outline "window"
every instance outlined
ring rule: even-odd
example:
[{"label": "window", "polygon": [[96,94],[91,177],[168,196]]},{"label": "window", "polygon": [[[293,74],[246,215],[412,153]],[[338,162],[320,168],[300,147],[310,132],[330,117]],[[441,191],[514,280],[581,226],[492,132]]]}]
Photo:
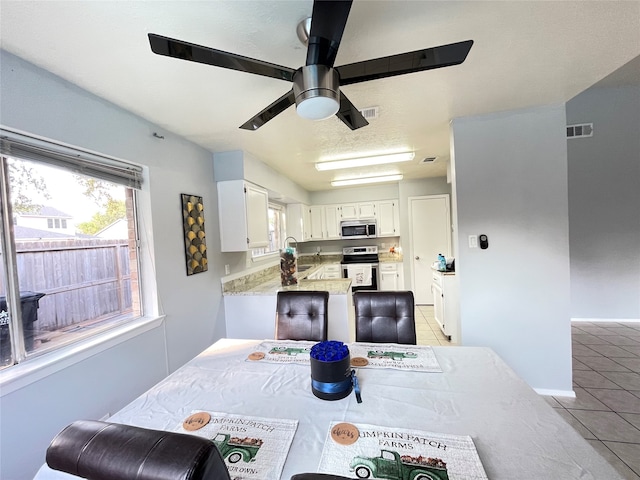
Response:
[{"label": "window", "polygon": [[268,208],[269,232],[269,246],[262,248],[252,250],[252,257],[254,259],[279,252],[283,241],[286,237],[286,221],[285,210],[283,206],[269,202]]},{"label": "window", "polygon": [[[74,150],[72,156],[65,152],[67,148],[33,139],[37,144],[26,143],[20,135],[1,130],[0,171],[2,175],[1,203],[10,207],[1,209],[0,276],[0,368],[11,366],[32,357],[142,316],[139,288],[135,207],[136,189],[140,186],[141,168],[127,163]],[[109,227],[123,220],[129,225],[126,230]],[[4,228],[10,218],[16,219],[10,232]]]}]

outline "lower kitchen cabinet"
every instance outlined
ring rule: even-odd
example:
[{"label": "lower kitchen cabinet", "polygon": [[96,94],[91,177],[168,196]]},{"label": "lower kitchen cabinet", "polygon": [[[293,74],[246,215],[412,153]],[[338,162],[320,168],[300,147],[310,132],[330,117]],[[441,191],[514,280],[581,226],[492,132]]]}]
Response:
[{"label": "lower kitchen cabinet", "polygon": [[403,271],[402,263],[396,262],[383,262],[379,264],[378,270],[380,277],[379,290],[404,290]]},{"label": "lower kitchen cabinet", "polygon": [[434,317],[443,332],[452,342],[459,343],[458,320],[458,300],[456,279],[454,272],[442,272],[433,270],[432,290],[434,302]]}]

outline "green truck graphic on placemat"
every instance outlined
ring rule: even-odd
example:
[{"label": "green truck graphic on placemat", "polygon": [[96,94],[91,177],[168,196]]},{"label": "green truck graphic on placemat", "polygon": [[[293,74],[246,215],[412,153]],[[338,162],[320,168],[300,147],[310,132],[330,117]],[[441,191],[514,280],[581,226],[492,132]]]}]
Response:
[{"label": "green truck graphic on placemat", "polygon": [[382,450],[380,456],[376,457],[369,457],[357,456],[352,459],[350,466],[350,471],[354,472],[358,478],[370,478],[396,480],[447,480],[449,479],[445,462],[438,458],[424,457],[422,456],[414,457],[407,455],[400,456],[396,451]]},{"label": "green truck graphic on placemat", "polygon": [[226,459],[231,463],[236,463],[241,460],[245,462],[253,462],[258,451],[263,443],[263,439],[252,438],[244,437],[246,438],[232,437],[228,434],[218,433],[212,440],[220,452],[221,456]]},{"label": "green truck graphic on placemat", "polygon": [[417,354],[413,352],[404,352],[382,351],[368,351],[367,355],[369,359],[370,358],[380,358],[382,359],[387,358],[393,360],[413,359],[417,358]]},{"label": "green truck graphic on placemat", "polygon": [[304,353],[308,354],[310,352],[310,348],[283,347],[274,347],[268,352],[271,354],[277,354],[294,356],[300,354]]}]

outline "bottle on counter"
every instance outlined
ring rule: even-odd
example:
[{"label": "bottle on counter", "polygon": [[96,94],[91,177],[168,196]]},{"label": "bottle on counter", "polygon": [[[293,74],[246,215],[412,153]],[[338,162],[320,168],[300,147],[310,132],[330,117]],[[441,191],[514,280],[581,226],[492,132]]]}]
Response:
[{"label": "bottle on counter", "polygon": [[443,272],[446,271],[446,261],[445,257],[441,254],[438,254],[438,270]]}]

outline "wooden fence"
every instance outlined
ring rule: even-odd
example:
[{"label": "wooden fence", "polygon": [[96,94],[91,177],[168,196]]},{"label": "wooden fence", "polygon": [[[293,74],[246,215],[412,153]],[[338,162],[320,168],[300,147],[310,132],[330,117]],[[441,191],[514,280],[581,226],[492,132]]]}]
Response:
[{"label": "wooden fence", "polygon": [[[128,240],[83,239],[17,242],[17,262],[20,292],[29,291],[46,294],[39,300],[38,320],[34,327],[40,331],[51,331],[90,320],[104,319],[132,312],[133,298],[137,293],[132,294],[132,280]],[[0,295],[4,295],[4,286],[0,277]]]}]

